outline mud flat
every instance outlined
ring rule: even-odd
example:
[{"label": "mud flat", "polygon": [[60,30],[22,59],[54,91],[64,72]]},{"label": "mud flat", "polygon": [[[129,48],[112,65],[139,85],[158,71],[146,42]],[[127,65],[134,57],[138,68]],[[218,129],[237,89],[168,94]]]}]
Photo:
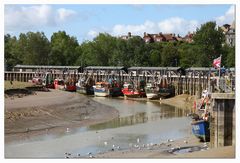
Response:
[{"label": "mud flat", "polygon": [[49,92],[35,92],[35,94],[26,96],[19,98],[5,98],[4,104],[5,104],[4,110],[5,136],[5,143],[16,141],[23,140],[27,137],[31,137],[43,134],[47,132],[52,133],[65,132],[67,128],[87,126],[94,124],[100,123],[111,120],[118,117],[118,111],[112,107],[107,106],[103,104],[100,104],[90,99],[85,96],[75,93],[62,91],[58,90],[52,90]]}]

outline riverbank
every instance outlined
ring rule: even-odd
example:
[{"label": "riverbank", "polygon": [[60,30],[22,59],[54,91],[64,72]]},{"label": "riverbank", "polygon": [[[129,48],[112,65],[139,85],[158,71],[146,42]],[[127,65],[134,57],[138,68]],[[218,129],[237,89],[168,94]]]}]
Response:
[{"label": "riverbank", "polygon": [[[5,98],[5,143],[33,138],[42,134],[66,133],[74,128],[96,124],[112,120],[119,115],[118,111],[111,107],[104,105],[92,100],[86,96],[81,95],[74,93],[56,90],[52,90],[49,92],[38,92],[33,95],[26,96],[19,98]],[[206,151],[202,151],[190,153],[179,154],[175,155],[166,151],[173,148],[192,146],[200,146],[205,145],[192,135],[181,140],[175,140],[171,143],[167,142],[163,144],[154,144],[151,150],[147,149],[147,147],[139,149],[131,148],[127,150],[117,150],[104,153],[94,156],[98,158],[234,158],[235,154],[234,147],[228,147],[213,149],[209,149]],[[168,99],[162,99],[160,103],[163,103],[175,106],[179,108],[185,109],[192,106],[192,97],[188,95],[181,95]],[[95,135],[100,131],[96,131]],[[140,100],[146,100],[145,98]],[[152,127],[151,130],[155,130]],[[162,151],[165,147],[165,151]]]},{"label": "riverbank", "polygon": [[70,129],[76,127],[88,126],[94,124],[96,124],[112,120],[118,116],[118,111],[112,107],[107,106],[96,102],[83,95],[80,95],[76,93],[69,92],[57,90],[50,90],[50,92],[35,92],[35,94],[21,97],[19,98],[5,98],[5,117],[5,143],[15,141],[24,140],[27,138],[37,136],[48,133],[60,133],[65,132]]}]

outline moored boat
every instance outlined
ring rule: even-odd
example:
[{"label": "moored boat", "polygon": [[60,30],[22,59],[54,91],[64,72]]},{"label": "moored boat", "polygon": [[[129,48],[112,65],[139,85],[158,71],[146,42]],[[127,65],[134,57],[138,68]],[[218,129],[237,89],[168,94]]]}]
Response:
[{"label": "moored boat", "polygon": [[76,83],[74,78],[69,78],[65,83],[65,90],[68,91],[75,92],[76,90]]},{"label": "moored boat", "polygon": [[64,90],[64,80],[62,79],[55,79],[54,82],[54,89]]},{"label": "moored boat", "polygon": [[140,89],[139,91],[139,89],[135,89],[132,84],[126,83],[123,85],[123,87],[122,91],[125,96],[128,97],[136,98],[139,97],[145,97],[146,95],[145,91]]},{"label": "moored boat", "polygon": [[94,95],[96,96],[105,97],[109,96],[109,91],[108,86],[109,88],[109,83],[107,82],[97,82],[93,87],[94,91]]},{"label": "moored boat", "polygon": [[54,86],[53,77],[52,73],[48,72],[46,74],[45,72],[45,76],[44,74],[42,85],[46,87],[46,88],[50,88],[54,89]]},{"label": "moored boat", "polygon": [[120,84],[115,80],[110,78],[108,82],[97,82],[94,87],[93,85],[94,91],[94,95],[97,96],[101,96],[105,97],[108,96],[115,97],[123,95],[123,93],[122,93]]},{"label": "moored boat", "polygon": [[210,140],[210,136],[209,121],[203,120],[196,120],[191,123],[192,127],[192,133],[202,141],[205,142],[209,142]]},{"label": "moored boat", "polygon": [[148,99],[158,99],[160,97],[159,94],[159,88],[152,83],[147,83],[146,86],[145,91],[146,89],[146,95]]},{"label": "moored boat", "polygon": [[84,82],[84,81],[79,80],[76,84],[76,91],[79,93],[87,95],[94,95],[94,92],[93,85],[89,83]]},{"label": "moored boat", "polygon": [[174,93],[175,89],[174,86],[172,84],[168,83],[167,78],[162,78],[159,85],[159,96],[162,97],[168,97],[174,95],[175,91]]}]

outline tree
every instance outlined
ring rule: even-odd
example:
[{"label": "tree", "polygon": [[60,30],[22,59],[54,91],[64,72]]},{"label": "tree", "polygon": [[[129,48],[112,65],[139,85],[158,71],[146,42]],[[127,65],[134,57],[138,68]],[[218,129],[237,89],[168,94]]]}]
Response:
[{"label": "tree", "polygon": [[26,50],[24,56],[24,64],[42,65],[46,65],[48,61],[48,56],[50,48],[48,39],[46,37],[43,32],[39,33],[41,32],[32,33],[34,32],[28,32],[26,35],[26,44],[28,44],[23,46],[26,46]]},{"label": "tree", "polygon": [[5,64],[7,70],[12,70],[13,67],[17,64],[18,64],[22,63],[21,56],[20,58],[19,51],[17,49],[17,39],[14,35],[14,37],[10,37],[12,36],[8,34],[4,36],[4,58],[5,62],[6,66]]},{"label": "tree", "polygon": [[179,56],[177,48],[173,43],[170,42],[165,45],[164,46],[162,52],[161,58],[162,62],[162,66],[169,67],[167,66],[174,67],[178,66],[179,58]]},{"label": "tree", "polygon": [[146,62],[148,61],[148,56],[149,56],[145,50],[145,43],[142,39],[141,37],[133,37],[127,40],[127,58],[129,66],[146,66]]},{"label": "tree", "polygon": [[201,52],[202,52],[201,59],[204,60],[204,65],[201,66],[211,66],[212,64],[213,59],[214,59],[220,56],[222,47],[223,42],[224,44],[225,38],[225,37],[221,28],[217,27],[216,26],[216,22],[208,22],[204,24],[203,24],[199,30],[198,27],[196,33],[193,38],[195,45],[197,45],[202,49]]},{"label": "tree", "polygon": [[79,46],[76,38],[75,37],[71,37],[68,35],[67,35],[65,31],[58,31],[57,33],[53,33],[53,34],[51,37],[51,49],[49,59],[49,64],[54,65],[61,65],[63,66],[68,65],[72,65],[75,63],[79,56],[78,57],[77,47]]},{"label": "tree", "polygon": [[223,46],[222,55],[222,66],[229,67],[235,67],[235,47],[231,47],[227,45],[225,45]]},{"label": "tree", "polygon": [[178,51],[179,53],[180,64],[179,66],[184,68],[193,67],[202,67],[200,66],[204,65],[203,60],[201,56],[202,53],[201,50],[200,46],[194,45],[196,44],[182,43],[179,47]]}]

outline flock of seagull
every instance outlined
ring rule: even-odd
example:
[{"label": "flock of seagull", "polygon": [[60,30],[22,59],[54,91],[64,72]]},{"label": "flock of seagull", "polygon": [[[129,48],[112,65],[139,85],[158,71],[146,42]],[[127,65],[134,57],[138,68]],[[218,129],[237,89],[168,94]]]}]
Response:
[{"label": "flock of seagull", "polygon": [[[154,148],[152,147],[159,147],[165,145],[169,148],[172,147],[172,142],[174,142],[175,141],[171,139],[167,139],[166,142],[163,142],[159,144],[149,143],[145,144],[141,144],[140,138],[137,138],[136,143],[129,143],[129,148],[132,149],[136,149],[140,150],[142,149],[146,149],[150,150]],[[95,158],[95,157],[92,152],[89,152],[85,155],[78,154],[73,156],[73,154],[68,152],[65,153],[65,158]],[[111,146],[111,147],[109,151],[118,151],[122,149],[120,146],[113,144],[112,147],[106,140],[105,142],[104,140],[103,145],[107,147],[107,146]],[[179,145],[178,147],[174,148],[171,148],[171,150],[180,149]],[[184,143],[186,144],[189,142],[186,140],[184,140]],[[66,132],[69,132],[69,128],[68,127]]]}]

